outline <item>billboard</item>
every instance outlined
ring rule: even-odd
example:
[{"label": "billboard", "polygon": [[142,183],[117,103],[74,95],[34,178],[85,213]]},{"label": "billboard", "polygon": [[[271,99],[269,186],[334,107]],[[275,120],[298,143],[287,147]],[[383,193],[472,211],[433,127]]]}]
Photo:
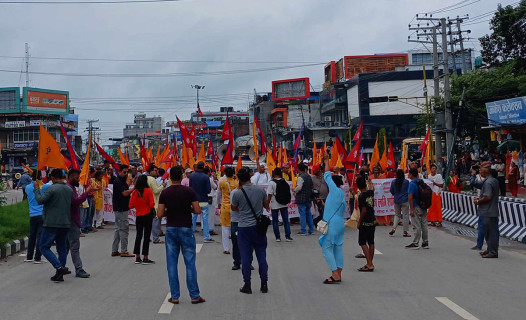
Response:
[{"label": "billboard", "polygon": [[344,57],[344,66],[345,78],[349,79],[360,73],[366,73],[385,72],[394,71],[396,67],[408,65],[408,54],[380,54],[378,55],[369,55],[347,56]]},{"label": "billboard", "polygon": [[23,87],[23,94],[22,111],[30,113],[55,114],[64,115],[69,113],[69,92],[63,91],[33,88]]},{"label": "billboard", "polygon": [[310,97],[310,87],[309,78],[298,78],[296,79],[292,79],[272,81],[272,93],[273,101],[289,100],[298,99],[306,99]]},{"label": "billboard", "polygon": [[502,124],[522,124],[526,123],[526,96],[522,97],[486,103],[486,107],[490,126],[494,126]]},{"label": "billboard", "polygon": [[17,87],[9,87],[5,88],[0,88],[0,113],[20,113],[20,89]]}]

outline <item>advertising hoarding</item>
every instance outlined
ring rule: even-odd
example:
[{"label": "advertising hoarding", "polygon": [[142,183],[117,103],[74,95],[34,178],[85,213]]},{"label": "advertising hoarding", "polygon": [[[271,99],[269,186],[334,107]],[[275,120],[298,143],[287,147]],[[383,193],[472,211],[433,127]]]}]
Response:
[{"label": "advertising hoarding", "polygon": [[0,88],[0,113],[18,113],[21,111],[20,106],[20,89],[17,87],[8,87],[4,88]]},{"label": "advertising hoarding", "polygon": [[486,107],[489,121],[489,125],[493,126],[503,124],[522,124],[526,123],[526,97],[521,97],[515,98],[486,103]]},{"label": "advertising hoarding", "polygon": [[310,85],[309,78],[299,78],[295,79],[291,79],[281,80],[272,81],[272,93],[273,101],[289,100],[294,99],[306,99],[310,98]]},{"label": "advertising hoarding", "polygon": [[23,94],[22,111],[30,113],[55,114],[64,115],[69,113],[69,92],[63,91],[33,88],[23,87]]},{"label": "advertising hoarding", "polygon": [[408,54],[380,54],[378,55],[369,55],[347,56],[344,57],[344,71],[346,79],[351,79],[354,75],[362,73],[370,73],[394,71],[399,66],[404,66],[408,64]]},{"label": "advertising hoarding", "polygon": [[6,121],[5,124],[5,128],[11,128],[9,129],[15,128],[19,128],[27,126],[25,121]]}]

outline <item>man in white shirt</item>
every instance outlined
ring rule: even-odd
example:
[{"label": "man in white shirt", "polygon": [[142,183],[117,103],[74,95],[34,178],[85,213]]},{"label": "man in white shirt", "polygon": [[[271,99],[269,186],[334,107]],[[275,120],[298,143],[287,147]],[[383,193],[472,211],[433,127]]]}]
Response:
[{"label": "man in white shirt", "polygon": [[501,196],[506,196],[505,173],[506,175],[505,165],[503,162],[502,157],[501,155],[497,155],[495,162],[491,165],[491,169],[493,169],[497,171],[498,175],[497,179],[499,183],[500,193]]},{"label": "man in white shirt", "polygon": [[259,163],[256,171],[252,177],[251,178],[251,183],[255,185],[264,185],[268,184],[271,179],[271,175],[267,172],[267,168],[266,163],[263,162]]}]

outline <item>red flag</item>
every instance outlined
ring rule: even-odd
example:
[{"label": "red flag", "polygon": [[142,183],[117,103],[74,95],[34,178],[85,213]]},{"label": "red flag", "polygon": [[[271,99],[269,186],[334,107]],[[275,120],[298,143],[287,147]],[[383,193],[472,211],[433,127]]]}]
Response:
[{"label": "red flag", "polygon": [[148,152],[144,146],[144,142],[141,140],[139,140],[140,146],[140,151],[143,167],[144,165],[144,170],[147,170],[150,164],[149,158],[148,156]]},{"label": "red flag", "polygon": [[224,126],[223,131],[221,135],[221,139],[222,141],[229,140],[233,137],[231,128],[228,115]]},{"label": "red flag", "polygon": [[232,165],[233,163],[233,144],[231,139],[228,144],[228,146],[224,156],[223,155],[223,159],[221,161],[221,165]]},{"label": "red flag", "polygon": [[361,139],[358,139],[351,151],[349,153],[345,161],[347,163],[352,163],[356,164],[356,163],[360,162],[361,156],[360,152],[361,148]]},{"label": "red flag", "polygon": [[422,151],[421,164],[422,165],[423,165],[425,156],[425,153],[428,145],[430,132],[430,128],[428,128],[427,131],[426,135],[424,140],[418,149],[418,151]]},{"label": "red flag", "polygon": [[180,130],[184,146],[188,147],[192,147],[192,142],[193,142],[190,136],[187,126],[177,117],[177,120]]},{"label": "red flag", "polygon": [[192,145],[190,147],[192,148],[194,155],[197,154],[197,143],[195,127],[194,123],[192,123],[192,128],[190,132],[190,136],[192,140]]},{"label": "red flag", "polygon": [[363,120],[360,125],[358,130],[357,131],[354,136],[353,141],[361,140],[363,128]]},{"label": "red flag", "polygon": [[266,143],[264,135],[260,126],[259,121],[257,116],[255,116],[254,119],[256,126],[257,132],[260,137],[261,141],[261,150],[262,154],[266,154],[267,152]]},{"label": "red flag", "polygon": [[346,156],[347,158],[347,153],[344,146],[342,142],[339,138],[338,136],[334,137],[336,138],[335,144],[340,158],[344,158],[344,160]]},{"label": "red flag", "polygon": [[212,138],[211,140],[210,138],[208,150],[207,152],[207,156],[213,155],[214,153]]},{"label": "red flag", "polygon": [[106,160],[108,160],[113,167],[114,167],[117,172],[119,171],[119,167],[113,158],[109,155],[95,142],[96,147],[101,156]]},{"label": "red flag", "polygon": [[394,169],[396,168],[395,161],[394,152],[391,141],[389,144],[387,159],[387,167],[390,168]]},{"label": "red flag", "polygon": [[197,105],[198,112],[198,116],[201,117],[203,117],[204,116],[200,108],[199,102]]},{"label": "red flag", "polygon": [[62,122],[60,122],[61,131],[64,138],[66,142],[68,151],[70,155],[70,158],[71,166],[73,169],[80,170],[80,167],[75,153],[63,126]]}]

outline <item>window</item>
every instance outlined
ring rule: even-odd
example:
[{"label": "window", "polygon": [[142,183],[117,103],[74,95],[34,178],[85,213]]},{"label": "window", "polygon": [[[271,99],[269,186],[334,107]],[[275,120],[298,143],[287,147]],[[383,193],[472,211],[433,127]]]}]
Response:
[{"label": "window", "polygon": [[19,130],[13,132],[13,142],[23,142],[38,141],[39,139],[39,131],[37,130]]}]

